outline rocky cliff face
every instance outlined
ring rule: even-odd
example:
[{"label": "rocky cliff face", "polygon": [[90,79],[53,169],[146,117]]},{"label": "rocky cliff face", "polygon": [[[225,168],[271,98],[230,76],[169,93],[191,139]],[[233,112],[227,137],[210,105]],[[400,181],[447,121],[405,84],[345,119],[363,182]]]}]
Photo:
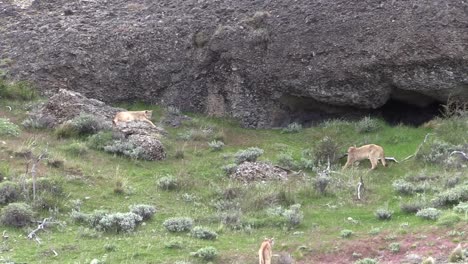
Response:
[{"label": "rocky cliff face", "polygon": [[43,92],[50,93],[65,88],[81,92],[87,96],[108,102],[136,100],[151,103],[176,106],[183,110],[237,118],[247,127],[267,127],[283,125],[293,121],[307,121],[353,113],[366,113],[371,109],[380,108],[390,101],[404,102],[419,107],[445,101],[451,95],[462,100],[468,100],[468,2],[464,0],[427,1],[423,0],[363,1],[332,0],[131,0],[47,0],[21,1],[22,8],[11,0],[0,0],[0,55],[11,76],[34,81]]}]

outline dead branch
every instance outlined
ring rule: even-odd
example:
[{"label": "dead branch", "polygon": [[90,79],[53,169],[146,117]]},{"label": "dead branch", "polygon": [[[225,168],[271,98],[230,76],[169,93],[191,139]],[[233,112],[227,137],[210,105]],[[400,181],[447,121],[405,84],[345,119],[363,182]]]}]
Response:
[{"label": "dead branch", "polygon": [[426,142],[429,136],[429,135],[433,135],[433,133],[429,133],[427,134],[426,134],[424,139],[422,143],[421,143],[413,154],[409,156],[402,160],[402,162],[403,162],[411,158],[416,156],[419,152],[422,147]]},{"label": "dead branch", "polygon": [[31,175],[33,180],[33,201],[35,201],[36,195],[36,182],[37,178],[36,173],[36,168],[39,162],[46,157],[47,157],[47,147],[37,158],[32,161],[31,171]]},{"label": "dead branch", "polygon": [[461,151],[454,151],[452,152],[451,152],[449,156],[452,156],[454,154],[459,154],[466,160],[468,160],[468,155],[465,153]]},{"label": "dead branch", "polygon": [[43,230],[48,219],[49,218],[44,218],[44,220],[39,224],[37,228],[30,232],[27,237],[29,238],[27,239],[32,239],[34,238],[39,244],[41,243],[39,238],[37,237],[36,232],[40,231],[38,230]]},{"label": "dead branch", "polygon": [[358,200],[361,200],[361,192],[364,188],[364,184],[363,182],[362,175],[360,175],[360,180],[357,187],[357,196]]}]

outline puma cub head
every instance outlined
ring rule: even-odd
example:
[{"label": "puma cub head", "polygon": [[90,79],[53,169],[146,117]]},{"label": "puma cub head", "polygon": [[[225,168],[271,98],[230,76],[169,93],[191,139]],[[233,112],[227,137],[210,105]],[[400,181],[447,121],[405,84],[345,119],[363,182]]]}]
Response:
[{"label": "puma cub head", "polygon": [[373,144],[370,144],[359,147],[348,147],[348,154],[347,161],[343,168],[343,170],[354,163],[354,162],[366,159],[369,159],[371,163],[371,170],[375,169],[377,166],[379,158],[383,166],[387,166],[386,165],[383,147]]},{"label": "puma cub head", "polygon": [[149,124],[154,127],[156,127],[150,120],[152,116],[152,111],[150,110],[145,110],[143,111],[128,111],[118,112],[115,116],[113,120],[114,125],[117,125],[119,121],[120,122],[139,121],[147,122]]}]

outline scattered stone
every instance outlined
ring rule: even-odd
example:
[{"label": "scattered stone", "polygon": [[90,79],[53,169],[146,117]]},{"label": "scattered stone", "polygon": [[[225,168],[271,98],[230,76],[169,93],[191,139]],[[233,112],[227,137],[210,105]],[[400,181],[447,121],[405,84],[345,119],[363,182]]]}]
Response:
[{"label": "scattered stone", "polygon": [[235,172],[229,176],[230,178],[242,181],[248,183],[248,182],[259,181],[284,180],[288,180],[288,173],[286,170],[282,169],[270,164],[261,162],[244,162],[238,165]]},{"label": "scattered stone", "polygon": [[421,263],[423,259],[422,258],[420,255],[416,254],[409,254],[405,256],[405,257],[402,261],[402,263],[409,264],[417,264]]}]

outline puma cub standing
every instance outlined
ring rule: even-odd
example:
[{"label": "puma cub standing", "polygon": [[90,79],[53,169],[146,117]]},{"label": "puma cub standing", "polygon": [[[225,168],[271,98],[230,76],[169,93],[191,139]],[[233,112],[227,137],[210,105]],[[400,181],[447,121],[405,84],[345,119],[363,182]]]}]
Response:
[{"label": "puma cub standing", "polygon": [[369,159],[371,163],[371,170],[375,169],[378,164],[379,158],[383,166],[386,166],[385,160],[384,151],[382,147],[374,144],[369,144],[359,147],[349,147],[347,161],[343,168],[343,170],[354,163],[355,161],[359,161],[365,159]]},{"label": "puma cub standing", "polygon": [[272,252],[272,247],[274,243],[274,238],[269,239],[265,238],[265,239],[262,243],[258,252],[259,256],[259,264],[271,264]]},{"label": "puma cub standing", "polygon": [[148,122],[151,126],[156,127],[149,119],[152,117],[152,111],[148,110],[143,110],[145,111],[130,111],[118,112],[115,116],[113,120],[114,125],[117,125],[119,121],[120,122],[139,121]]}]

